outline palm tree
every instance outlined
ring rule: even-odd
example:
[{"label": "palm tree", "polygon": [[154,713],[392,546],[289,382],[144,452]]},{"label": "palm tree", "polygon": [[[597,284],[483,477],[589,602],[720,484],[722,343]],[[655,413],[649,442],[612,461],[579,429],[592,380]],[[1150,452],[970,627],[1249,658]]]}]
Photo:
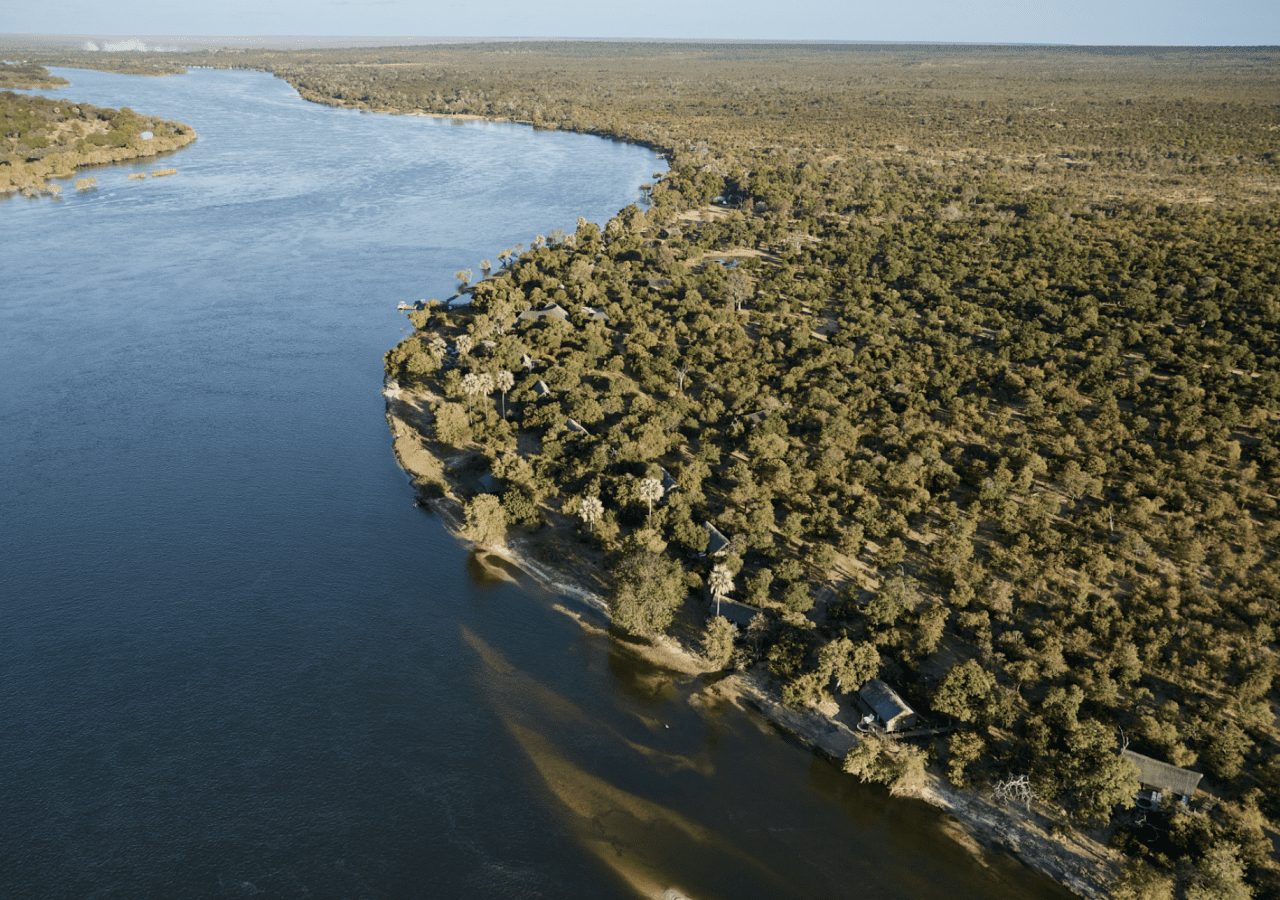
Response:
[{"label": "palm tree", "polygon": [[716,616],[720,616],[720,603],[733,589],[733,579],[732,574],[728,568],[722,564],[717,564],[711,571],[707,579],[708,588],[716,605]]},{"label": "palm tree", "polygon": [[489,395],[494,389],[493,377],[487,372],[480,373],[467,373],[462,380],[462,389],[467,398],[468,418],[470,411],[472,397]]},{"label": "palm tree", "polygon": [[506,416],[505,409],[505,395],[514,385],[515,380],[513,373],[507,370],[499,370],[494,377],[494,382],[502,397],[502,417],[505,421]]},{"label": "palm tree", "polygon": [[664,492],[663,486],[660,481],[654,478],[646,478],[640,481],[638,488],[638,494],[639,498],[647,503],[648,507],[648,517],[651,518],[653,509],[653,504],[662,499]]},{"label": "palm tree", "polygon": [[595,496],[589,496],[582,499],[579,510],[579,516],[583,523],[588,526],[589,531],[594,532],[594,528],[603,515],[604,508],[600,499]]},{"label": "palm tree", "polygon": [[456,272],[455,277],[458,282],[458,289],[459,293],[465,291],[473,277],[473,273],[471,269],[464,269]]},{"label": "palm tree", "polygon": [[466,356],[470,353],[474,346],[474,342],[470,335],[464,334],[457,337],[455,341],[455,350],[459,356]]}]

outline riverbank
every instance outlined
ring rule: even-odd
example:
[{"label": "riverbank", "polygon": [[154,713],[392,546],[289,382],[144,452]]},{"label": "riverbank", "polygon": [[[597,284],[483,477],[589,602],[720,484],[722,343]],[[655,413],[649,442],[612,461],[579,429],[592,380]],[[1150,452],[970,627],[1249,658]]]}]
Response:
[{"label": "riverbank", "polygon": [[14,124],[5,131],[13,133],[0,154],[0,195],[17,192],[30,196],[60,193],[61,188],[50,181],[72,177],[86,168],[138,159],[155,158],[182,148],[196,140],[197,132],[186,124],[136,114],[133,110],[101,108],[67,99],[0,93],[0,120]]},{"label": "riverbank", "polygon": [[[979,856],[988,851],[1010,853],[1032,869],[1051,878],[1082,897],[1104,898],[1120,870],[1120,856],[1101,842],[1041,813],[1010,808],[975,790],[958,790],[936,772],[929,772],[918,798],[952,817],[951,836]],[[611,631],[601,556],[553,525],[534,534],[510,538],[503,548],[476,548],[477,562],[494,577],[509,577],[504,567],[516,568],[545,589],[573,601],[572,607],[556,606],[586,630],[619,639],[632,652],[651,663],[690,677],[712,676],[715,671],[700,654],[666,635],[648,643],[620,639]],[[463,543],[463,503],[479,486],[467,474],[469,456],[430,438],[431,405],[440,399],[424,391],[408,391],[391,384],[386,390],[387,416],[397,460],[414,484],[420,503],[434,512],[449,532]],[[754,670],[710,679],[689,698],[692,705],[728,704],[756,716],[838,765],[859,741],[858,733],[843,722],[812,709],[798,709],[784,705],[765,674]]]}]

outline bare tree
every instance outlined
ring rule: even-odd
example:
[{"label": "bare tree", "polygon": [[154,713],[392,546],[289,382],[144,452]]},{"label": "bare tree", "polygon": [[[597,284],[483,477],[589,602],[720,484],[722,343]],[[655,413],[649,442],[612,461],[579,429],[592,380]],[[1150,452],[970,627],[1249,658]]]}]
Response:
[{"label": "bare tree", "polygon": [[1022,805],[1029,812],[1036,797],[1029,780],[1029,776],[1024,775],[1012,776],[995,782],[994,791],[995,798],[1002,803],[1014,802]]}]

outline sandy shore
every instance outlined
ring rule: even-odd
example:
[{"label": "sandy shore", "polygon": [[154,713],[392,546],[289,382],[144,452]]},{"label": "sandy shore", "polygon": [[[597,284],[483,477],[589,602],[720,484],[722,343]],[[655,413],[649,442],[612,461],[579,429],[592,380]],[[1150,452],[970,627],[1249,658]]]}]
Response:
[{"label": "sandy shore", "polygon": [[[960,790],[932,771],[919,798],[951,816],[951,836],[980,856],[985,850],[1007,852],[1081,896],[1100,899],[1109,896],[1108,886],[1119,872],[1121,857],[1102,843],[1037,812],[1003,806],[975,790]],[[449,462],[442,448],[427,437],[430,395],[412,394],[393,387],[387,389],[387,414],[397,458],[418,489],[421,502],[437,513],[445,527],[461,541],[463,498],[448,476]],[[762,677],[753,673],[735,673],[711,682],[689,699],[695,705],[727,703],[763,719],[817,752],[839,763],[860,738],[845,724],[813,710],[798,710],[784,705]],[[516,568],[547,590],[572,602],[554,607],[593,633],[610,634],[608,605],[585,572],[575,572],[571,556],[561,553],[549,562],[545,542],[515,537],[504,548],[477,548],[477,559],[497,577],[510,577],[504,566]],[[650,663],[694,677],[711,671],[702,656],[668,637],[646,644],[623,640],[623,645]]]}]

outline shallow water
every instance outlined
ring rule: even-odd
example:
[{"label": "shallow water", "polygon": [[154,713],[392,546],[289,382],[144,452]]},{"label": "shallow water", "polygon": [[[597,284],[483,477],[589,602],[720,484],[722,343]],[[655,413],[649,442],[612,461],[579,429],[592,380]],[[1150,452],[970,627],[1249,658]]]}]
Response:
[{"label": "shallow water", "polygon": [[[56,201],[0,200],[0,812],[0,896],[609,896],[675,885],[696,897],[819,896],[939,898],[1057,896],[1057,888],[1004,857],[979,863],[943,834],[936,813],[862,786],[733,709],[698,713],[685,701],[697,684],[656,671],[553,609],[554,599],[533,587],[484,582],[436,520],[419,509],[391,454],[381,395],[381,355],[405,331],[397,300],[449,293],[453,271],[585,215],[600,222],[632,200],[662,161],[641,147],[508,125],[361,114],[304,103],[287,84],[260,73],[208,71],[151,79],[63,69],[72,84],[54,95],[179,119],[196,127],[201,139],[168,158],[94,170],[100,189]],[[172,166],[175,177],[135,182],[127,174]]]}]

